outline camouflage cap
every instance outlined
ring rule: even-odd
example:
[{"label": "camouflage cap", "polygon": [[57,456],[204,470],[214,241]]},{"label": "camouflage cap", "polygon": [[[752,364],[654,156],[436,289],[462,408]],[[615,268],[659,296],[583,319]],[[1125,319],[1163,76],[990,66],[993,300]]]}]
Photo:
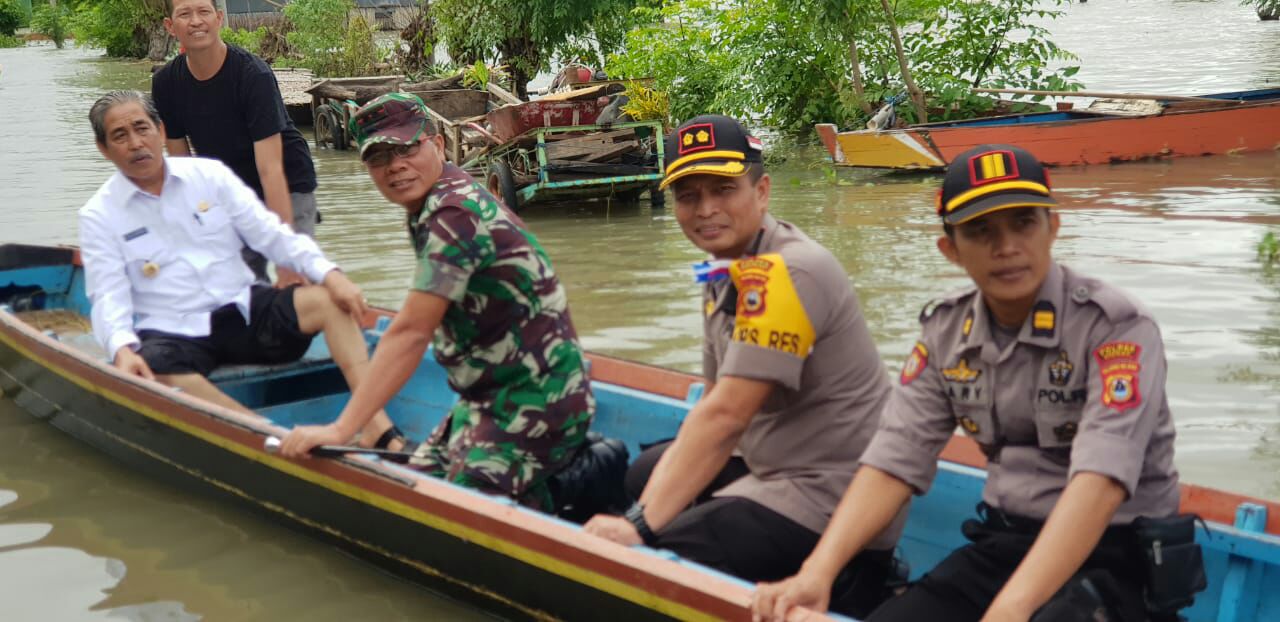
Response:
[{"label": "camouflage cap", "polygon": [[430,129],[429,118],[424,102],[417,96],[409,93],[393,92],[381,96],[360,107],[350,118],[349,129],[359,145],[360,154],[363,159],[370,146],[380,143],[388,143],[394,145],[412,144]]}]

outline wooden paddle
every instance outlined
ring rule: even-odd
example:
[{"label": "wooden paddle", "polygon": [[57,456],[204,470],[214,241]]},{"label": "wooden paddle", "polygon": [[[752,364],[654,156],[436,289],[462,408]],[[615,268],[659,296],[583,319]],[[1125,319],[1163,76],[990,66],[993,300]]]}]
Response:
[{"label": "wooden paddle", "polygon": [[1132,99],[1178,101],[1227,102],[1232,100],[1187,96],[1127,93],[1114,93],[1090,91],[1051,91],[1037,90],[976,88],[970,90],[978,93],[1005,94],[1060,97],[1069,96],[1090,97],[1110,99]]}]

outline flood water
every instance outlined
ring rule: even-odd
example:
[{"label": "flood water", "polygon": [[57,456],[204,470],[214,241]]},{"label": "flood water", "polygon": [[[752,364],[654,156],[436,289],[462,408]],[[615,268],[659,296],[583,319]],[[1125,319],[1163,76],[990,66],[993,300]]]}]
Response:
[{"label": "flood water", "polygon": [[[471,619],[483,615],[433,596],[237,508],[222,506],[128,471],[0,401],[0,620]],[[1177,462],[1185,481],[1270,498],[1280,495],[1280,269],[1265,269],[1256,258],[1256,245],[1267,231],[1280,232],[1280,152],[1062,169],[1052,172],[1063,207],[1063,231],[1055,252],[1062,262],[1126,289],[1148,306],[1161,324],[1169,358],[1169,395],[1178,429]],[[700,360],[699,298],[688,267],[702,255],[686,241],[670,213],[648,208],[583,204],[530,211],[525,217],[551,255],[568,291],[577,327],[589,349],[695,372]],[[929,299],[967,283],[932,247],[939,228],[931,208],[938,178],[841,171],[832,180],[817,149],[802,149],[774,170],[773,214],[795,223],[832,250],[850,273],[885,361],[895,373],[917,333],[917,312]],[[89,104],[107,88],[147,87],[147,64],[102,60],[93,51],[32,47],[0,52],[0,179],[0,241],[75,243],[77,210],[112,170],[95,150],[86,117]],[[1051,25],[1056,42],[1082,57],[1081,79],[1090,90],[1192,94],[1280,85],[1280,22],[1265,23],[1236,1],[1095,0],[1066,7],[1067,16]],[[350,152],[315,151],[324,221],[317,234],[323,248],[363,285],[372,303],[399,305],[413,268],[400,210],[383,202]]]}]

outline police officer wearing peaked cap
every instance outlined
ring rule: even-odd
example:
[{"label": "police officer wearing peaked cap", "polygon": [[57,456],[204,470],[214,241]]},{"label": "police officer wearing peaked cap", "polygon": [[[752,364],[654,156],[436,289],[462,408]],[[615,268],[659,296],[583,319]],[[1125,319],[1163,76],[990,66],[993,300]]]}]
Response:
[{"label": "police officer wearing peaked cap", "polygon": [[[884,604],[869,617],[872,622],[919,620],[975,621],[1172,620],[1204,582],[1190,517],[1178,517],[1178,477],[1173,465],[1174,428],[1165,392],[1166,364],[1160,332],[1149,313],[1123,292],[1057,264],[1050,254],[1060,226],[1046,172],[1029,152],[1009,145],[982,145],[956,157],[947,171],[937,208],[945,229],[936,246],[948,259],[968,272],[976,287],[928,305],[921,315],[922,335],[910,353],[862,465],[820,543],[796,577],[759,587],[752,602],[758,619],[780,619],[792,605],[825,609],[824,587],[845,559],[857,552],[912,494],[926,494],[937,472],[936,459],[957,426],[977,442],[988,458],[988,475],[977,517],[960,526],[970,543],[953,552],[902,595]],[[1164,538],[1163,556],[1151,541]]]},{"label": "police officer wearing peaked cap", "polygon": [[[690,242],[712,256],[703,288],[703,371],[709,390],[685,417],[674,441],[648,448],[626,472],[628,492],[639,500],[623,517],[597,516],[585,525],[588,532],[624,544],[647,544],[751,581],[774,581],[793,574],[818,541],[875,430],[892,388],[846,271],[828,250],[793,225],[768,214],[771,179],[764,171],[761,142],[732,118],[707,114],[687,121],[667,138],[664,186],[672,189],[675,217]],[[887,522],[862,553],[845,565],[836,589],[836,609],[858,616],[867,614],[887,596],[886,579],[906,512],[899,512],[899,520]]]}]

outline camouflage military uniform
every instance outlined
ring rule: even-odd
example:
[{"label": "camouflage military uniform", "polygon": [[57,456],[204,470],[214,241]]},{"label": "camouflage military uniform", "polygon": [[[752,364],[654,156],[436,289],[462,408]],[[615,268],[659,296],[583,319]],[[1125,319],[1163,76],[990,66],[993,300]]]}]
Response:
[{"label": "camouflage military uniform", "polygon": [[553,510],[546,479],[567,463],[583,442],[593,416],[594,400],[589,387],[582,351],[570,319],[565,293],[552,269],[548,256],[521,220],[461,169],[447,163],[420,213],[410,217],[409,228],[418,261],[412,289],[442,296],[451,302],[433,341],[435,356],[460,398],[409,464],[460,485],[506,494],[538,509]]}]

